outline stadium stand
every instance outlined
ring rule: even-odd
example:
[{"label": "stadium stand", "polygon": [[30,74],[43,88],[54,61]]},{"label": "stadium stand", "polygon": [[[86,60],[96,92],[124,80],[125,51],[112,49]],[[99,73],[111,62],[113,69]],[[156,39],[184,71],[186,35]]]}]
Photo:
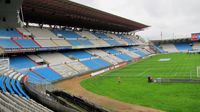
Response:
[{"label": "stadium stand", "polygon": [[176,43],[175,45],[178,50],[182,52],[191,51],[192,50],[192,46],[188,43]]},{"label": "stadium stand", "polygon": [[32,60],[37,63],[41,63],[45,61],[44,60],[38,56],[33,54],[29,55],[26,56],[28,57]]},{"label": "stadium stand", "polygon": [[90,50],[86,50],[93,55],[97,56],[110,63],[114,65],[115,65],[122,62],[124,61],[122,60],[119,58],[118,58],[115,56],[107,53],[102,50],[98,49],[94,49]]},{"label": "stadium stand", "polygon": [[[14,28],[0,29],[0,54],[9,58],[10,62],[10,68],[3,65],[7,63],[2,62],[3,58],[0,61],[0,111],[8,112],[12,111],[17,112],[50,112],[54,111],[61,112],[74,112],[74,106],[69,102],[65,106],[61,104],[56,96],[52,97],[51,91],[55,88],[51,88],[52,83],[79,75],[90,74],[107,69],[116,68],[140,58],[152,54],[151,49],[145,48],[146,44],[138,38],[128,33],[129,32],[142,29],[148,27],[147,25],[132,21],[87,7],[82,6],[67,0],[65,2],[49,0],[47,4],[46,1],[38,0],[28,0],[23,2],[20,7],[21,11],[18,10],[14,12],[20,12],[17,18],[22,22],[23,27],[17,26],[21,28]],[[80,108],[85,111],[91,111],[98,110],[95,112],[107,112],[103,108],[90,104],[83,99],[72,96],[72,98],[74,105],[79,105]],[[76,10],[81,8],[82,11]],[[68,16],[68,12],[70,12],[70,16]],[[71,98],[71,96],[64,94],[67,96]]]},{"label": "stadium stand", "polygon": [[61,35],[66,38],[67,38],[67,41],[73,46],[92,46],[93,44],[87,39],[82,37],[73,31],[65,30],[53,29],[55,30],[51,30],[57,35]]},{"label": "stadium stand", "polygon": [[0,31],[0,38],[4,38],[9,39],[12,37],[16,37],[20,38],[23,36],[18,32],[17,31],[17,30],[13,28],[8,28],[4,29],[6,28],[1,28]]},{"label": "stadium stand", "polygon": [[175,46],[174,44],[162,44],[160,45],[164,51],[171,53],[175,52],[179,52]]},{"label": "stadium stand", "polygon": [[[23,111],[32,112],[52,112],[51,110],[34,101],[33,99],[29,99],[31,98],[26,94],[21,85],[23,78],[25,76],[20,73],[15,71],[16,70],[11,70],[5,67],[1,64],[0,65],[0,71],[1,75],[0,80],[0,90],[1,88],[0,97],[0,105],[1,111],[6,112],[25,112]],[[5,86],[4,84],[5,82]]]},{"label": "stadium stand", "polygon": [[57,47],[59,46],[55,44],[52,40],[48,39],[34,39],[35,41],[43,47]]},{"label": "stadium stand", "polygon": [[119,51],[125,54],[126,54],[131,57],[135,59],[138,58],[139,58],[139,56],[133,52],[131,52],[128,50],[124,48],[114,48],[114,49]]},{"label": "stadium stand", "polygon": [[115,40],[114,39],[109,37],[105,34],[100,32],[93,32],[94,35],[103,40],[110,44],[112,46],[118,46],[121,44],[119,43]]},{"label": "stadium stand", "polygon": [[124,40],[113,34],[106,33],[108,34],[105,34],[109,37],[113,38],[115,40],[119,43],[121,44],[119,45],[128,45],[128,43]]},{"label": "stadium stand", "polygon": [[17,39],[19,40],[14,40],[23,48],[39,48],[41,47],[37,45],[33,40],[29,39]]},{"label": "stadium stand", "polygon": [[45,68],[41,68],[32,70],[32,72],[39,75],[45,79],[47,79],[49,81],[54,81],[58,80],[62,78],[60,75],[60,74],[57,73],[51,69],[47,67],[43,67]]},{"label": "stadium stand", "polygon": [[103,46],[109,46],[109,44],[103,40],[101,39],[100,39],[88,31],[78,31],[80,32],[75,32],[80,35],[81,35],[81,36],[89,39],[91,43],[92,43],[96,46],[100,46],[98,47]]},{"label": "stadium stand", "polygon": [[12,56],[14,57],[10,57],[10,66],[15,69],[32,68],[31,67],[37,66],[37,64],[35,63],[27,57],[25,56]]},{"label": "stadium stand", "polygon": [[0,39],[0,47],[5,48],[10,48],[14,49],[21,48],[11,40],[9,39]]},{"label": "stadium stand", "polygon": [[26,30],[27,30],[32,34],[34,35],[34,38],[40,38],[44,39],[44,38],[48,39],[52,38],[53,39],[57,39],[58,37],[52,33],[52,32],[45,28],[40,29],[42,28],[32,27],[27,27]]},{"label": "stadium stand", "polygon": [[51,65],[62,64],[66,62],[73,62],[71,60],[60,53],[56,52],[51,53],[51,52],[47,53],[39,53],[38,56],[43,59],[49,64]]},{"label": "stadium stand", "polygon": [[87,52],[85,51],[73,51],[71,52],[67,52],[63,53],[64,55],[69,57],[73,59],[77,59],[82,63],[88,67],[95,70],[106,67],[110,66],[111,65],[107,62],[97,57],[93,56]]},{"label": "stadium stand", "polygon": [[126,36],[119,34],[117,34],[118,37],[124,40],[130,45],[134,45],[136,43],[131,39],[126,37]]},{"label": "stadium stand", "polygon": [[133,58],[125,54],[121,53],[118,51],[111,48],[105,48],[104,51],[109,52],[107,53],[112,54],[121,59],[124,61],[132,61],[133,59]]}]

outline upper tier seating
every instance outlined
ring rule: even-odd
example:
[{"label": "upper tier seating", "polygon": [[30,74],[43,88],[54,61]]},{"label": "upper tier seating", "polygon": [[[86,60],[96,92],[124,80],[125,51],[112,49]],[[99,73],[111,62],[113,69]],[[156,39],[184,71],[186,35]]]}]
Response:
[{"label": "upper tier seating", "polygon": [[5,48],[21,48],[11,40],[9,39],[0,39],[0,47]]},{"label": "upper tier seating", "polygon": [[52,40],[57,46],[62,47],[71,46],[71,44],[64,39],[62,38],[57,38],[59,39],[54,39]]},{"label": "upper tier seating", "polygon": [[127,44],[129,43],[124,40],[113,34],[111,34],[107,33],[106,35],[116,40],[116,41],[122,45],[129,45]]},{"label": "upper tier seating", "polygon": [[1,28],[0,31],[0,38],[8,38],[9,39],[11,37],[22,37],[22,36],[18,31],[17,33],[16,29],[10,28],[12,29],[8,28],[10,29],[5,29]]},{"label": "upper tier seating", "polygon": [[61,34],[62,34],[63,37],[68,38],[67,41],[74,46],[89,46],[93,45],[90,41],[85,38],[82,37],[76,33],[72,31],[62,30],[54,29],[53,31],[56,35]]},{"label": "upper tier seating", "polygon": [[114,39],[109,37],[103,33],[98,32],[94,32],[96,33],[92,33],[95,35],[101,39],[102,39],[108,43],[112,46],[117,46],[121,44],[119,43],[115,40]]},{"label": "upper tier seating", "polygon": [[183,52],[190,51],[192,50],[192,46],[188,43],[178,43],[174,45],[176,46],[176,47],[179,51]]},{"label": "upper tier seating", "polygon": [[139,39],[134,35],[126,35],[126,37],[127,37],[134,41],[135,43],[140,44],[144,44],[144,41],[143,40],[139,38]]},{"label": "upper tier seating", "polygon": [[39,48],[39,47],[34,41],[30,39],[25,39],[27,40],[23,39],[19,39],[21,40],[15,40],[21,47],[26,48]]},{"label": "upper tier seating", "polygon": [[92,43],[96,46],[110,46],[108,43],[101,39],[100,39],[94,35],[87,31],[82,31],[80,32],[75,32],[80,35],[81,35],[81,36],[89,39],[91,43]]},{"label": "upper tier seating", "polygon": [[35,40],[40,46],[45,47],[58,47],[58,45],[55,45],[57,44],[52,41],[53,40],[47,39],[35,39]]},{"label": "upper tier seating", "polygon": [[38,65],[31,60],[25,56],[13,56],[15,57],[10,57],[10,64],[12,68],[17,69],[30,68]]},{"label": "upper tier seating", "polygon": [[29,31],[23,28],[17,28],[17,31],[23,35],[26,36],[30,36],[31,34]]},{"label": "upper tier seating", "polygon": [[34,38],[47,39],[51,39],[49,38],[55,39],[59,38],[49,30],[45,28],[41,29],[42,28],[33,27],[27,27],[29,28],[25,28],[36,37]]},{"label": "upper tier seating", "polygon": [[61,75],[60,75],[51,69],[47,67],[43,68],[35,69],[34,68],[33,73],[37,74],[46,79],[49,81],[55,81],[61,79],[62,79]]},{"label": "upper tier seating", "polygon": [[179,52],[175,46],[174,44],[161,44],[162,49],[165,51],[170,53]]},{"label": "upper tier seating", "polygon": [[[122,39],[126,41],[129,45],[134,45],[132,44],[137,43],[135,42],[131,39],[126,37],[123,35],[118,34],[117,36]],[[126,34],[126,36],[127,36],[127,35]]]}]

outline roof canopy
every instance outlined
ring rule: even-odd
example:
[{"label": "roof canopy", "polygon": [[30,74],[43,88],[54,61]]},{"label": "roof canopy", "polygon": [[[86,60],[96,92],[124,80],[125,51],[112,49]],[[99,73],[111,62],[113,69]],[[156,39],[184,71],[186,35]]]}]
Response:
[{"label": "roof canopy", "polygon": [[92,8],[67,0],[24,0],[23,5],[23,10],[24,20],[25,22],[38,23],[44,24],[57,25],[75,27],[85,28],[90,29],[94,29],[111,31],[124,32],[128,32],[142,29],[147,27],[149,26],[133,21],[108,13]]}]

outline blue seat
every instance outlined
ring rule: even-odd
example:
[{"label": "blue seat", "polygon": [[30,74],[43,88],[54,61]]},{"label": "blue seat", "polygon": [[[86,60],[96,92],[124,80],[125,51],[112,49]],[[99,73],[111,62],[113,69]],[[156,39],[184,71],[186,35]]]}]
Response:
[{"label": "blue seat", "polygon": [[96,32],[97,33],[93,33],[93,34],[101,39],[102,39],[108,43],[109,44],[113,46],[117,46],[121,44],[119,43],[115,40],[111,38],[110,38],[106,35],[104,33]]},{"label": "blue seat", "polygon": [[130,45],[135,44],[133,43],[137,43],[132,40],[128,38],[123,35],[119,34],[115,35],[117,36],[124,40]]},{"label": "blue seat", "polygon": [[19,39],[21,40],[16,40],[16,42],[24,48],[39,48],[39,47],[34,41],[29,39],[25,40],[26,39]]},{"label": "blue seat", "polygon": [[17,33],[16,29],[11,29],[13,30],[9,29],[1,28],[0,31],[0,37],[9,37],[7,38],[14,37],[22,37],[22,36],[18,31]]},{"label": "blue seat", "polygon": [[60,30],[56,29],[52,31],[57,34],[62,34],[64,37],[69,38],[81,38],[81,36],[72,31]]},{"label": "blue seat", "polygon": [[16,56],[14,57],[10,57],[10,63],[11,67],[13,67],[15,69],[32,68],[31,67],[37,66],[37,64],[35,63],[27,57],[25,56]]},{"label": "blue seat", "polygon": [[68,40],[69,43],[73,46],[80,46],[82,43],[78,40]]},{"label": "blue seat", "polygon": [[47,67],[43,68],[42,68],[34,70],[33,71],[38,74],[41,75],[41,76],[49,81],[54,81],[58,80],[62,78],[60,75],[49,68]]},{"label": "blue seat", "polygon": [[43,79],[37,75],[30,71],[27,73],[26,73],[28,76],[28,81],[35,83],[40,83],[45,80]]},{"label": "blue seat", "polygon": [[133,58],[125,54],[120,54],[115,56],[117,56],[117,57],[125,61],[129,61],[133,60]]},{"label": "blue seat", "polygon": [[180,51],[191,51],[192,50],[192,46],[188,43],[179,43],[175,44],[176,48]]},{"label": "blue seat", "polygon": [[4,83],[5,77],[6,76],[2,75],[0,77],[0,87],[3,93],[5,93],[7,91],[5,86]]},{"label": "blue seat", "polygon": [[17,95],[21,97],[22,95],[18,90],[16,86],[15,81],[13,78],[11,81],[11,85],[14,91]]},{"label": "blue seat", "polygon": [[93,61],[89,60],[84,60],[86,61],[82,61],[80,62],[93,70],[96,70],[102,68],[102,67],[103,66],[99,65]]},{"label": "blue seat", "polygon": [[8,77],[6,77],[5,81],[4,79],[6,87],[8,91],[12,94],[14,94],[14,92],[12,88],[11,87],[10,82],[10,78]]},{"label": "blue seat", "polygon": [[61,34],[66,38],[71,38],[75,39],[80,38],[80,40],[68,40],[68,42],[74,46],[79,46],[90,45],[94,45],[88,40],[86,40],[81,36],[73,31],[60,30],[56,29],[51,31],[54,32],[57,36],[57,34]]},{"label": "blue seat", "polygon": [[139,51],[135,51],[135,53],[141,56],[142,57],[146,56],[147,55],[143,52],[138,50]]},{"label": "blue seat", "polygon": [[0,47],[5,48],[21,48],[15,44],[12,40],[8,39],[0,39]]},{"label": "blue seat", "polygon": [[22,95],[28,99],[30,99],[30,97],[24,92],[22,88],[19,80],[15,80],[16,85]]},{"label": "blue seat", "polygon": [[89,45],[87,46],[94,45],[88,40],[81,40],[79,41],[83,44],[81,45]]},{"label": "blue seat", "polygon": [[89,58],[93,57],[91,54],[83,50],[78,50],[80,51],[72,51],[63,53],[65,56],[72,57],[79,59]]},{"label": "blue seat", "polygon": [[111,65],[111,64],[99,58],[91,60],[93,61],[99,65],[103,68],[103,67],[107,67]]}]

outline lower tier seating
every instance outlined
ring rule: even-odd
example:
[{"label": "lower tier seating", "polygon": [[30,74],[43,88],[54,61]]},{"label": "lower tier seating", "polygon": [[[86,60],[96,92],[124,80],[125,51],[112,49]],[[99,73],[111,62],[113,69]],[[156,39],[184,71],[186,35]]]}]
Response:
[{"label": "lower tier seating", "polygon": [[28,75],[31,79],[29,80],[32,82],[39,82],[42,80],[51,81],[49,82],[60,80],[63,78],[67,78],[72,77],[83,74],[89,72],[105,68],[111,66],[119,64],[123,62],[132,61],[139,58],[149,55],[151,53],[146,50],[142,48],[134,47],[119,47],[115,48],[104,48],[100,49],[78,50],[73,51],[57,52],[46,52],[35,54],[30,54],[27,56],[14,56],[10,57],[11,67],[18,70],[23,73]]}]

